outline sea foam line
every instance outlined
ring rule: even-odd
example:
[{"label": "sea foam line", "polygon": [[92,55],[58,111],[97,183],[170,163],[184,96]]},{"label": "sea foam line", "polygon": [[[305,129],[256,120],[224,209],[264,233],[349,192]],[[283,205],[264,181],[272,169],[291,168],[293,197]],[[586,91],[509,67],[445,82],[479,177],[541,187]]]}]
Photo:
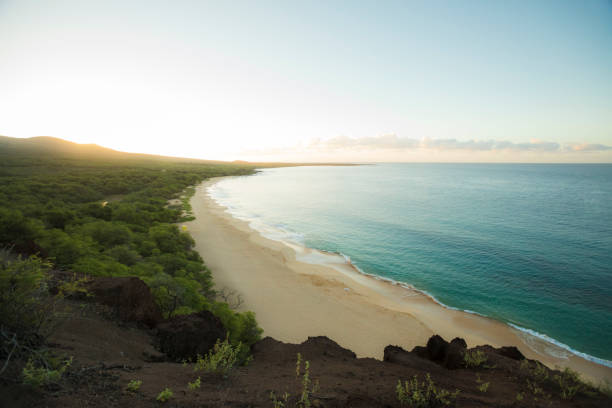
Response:
[{"label": "sea foam line", "polygon": [[[295,232],[267,225],[261,220],[259,216],[254,214],[248,215],[242,213],[234,206],[223,200],[229,197],[221,192],[218,186],[219,182],[207,188],[207,195],[211,198],[218,204],[226,208],[226,212],[236,218],[240,219],[249,223],[249,226],[266,238],[284,243],[288,242],[294,245],[299,245],[306,248],[303,235]],[[461,309],[446,304],[440,301],[432,294],[422,289],[419,289],[408,283],[395,280],[391,278],[373,274],[366,272],[353,262],[349,256],[337,251],[331,251],[314,248],[309,248],[329,256],[336,255],[342,257],[348,265],[357,272],[368,277],[410,290],[421,293],[429,298],[437,304],[449,310],[455,310],[488,318],[492,318],[481,313],[467,309]],[[525,328],[509,322],[500,321],[515,329],[539,339],[556,346],[572,354],[597,364],[612,368],[612,361],[593,356],[575,349],[545,334],[540,333],[532,329]]]}]

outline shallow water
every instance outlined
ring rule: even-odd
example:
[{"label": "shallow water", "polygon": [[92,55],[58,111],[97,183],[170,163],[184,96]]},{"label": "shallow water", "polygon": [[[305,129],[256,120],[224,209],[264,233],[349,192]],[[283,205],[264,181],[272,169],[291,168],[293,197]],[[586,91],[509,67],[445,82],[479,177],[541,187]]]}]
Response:
[{"label": "shallow water", "polygon": [[383,164],[353,167],[304,167],[267,169],[254,176],[225,179],[211,188],[210,194],[234,215],[247,220],[269,238],[295,242],[314,248],[342,253],[364,272],[408,283],[430,294],[445,305],[486,315],[522,328],[606,365],[612,360],[612,263],[612,165],[438,164]]}]

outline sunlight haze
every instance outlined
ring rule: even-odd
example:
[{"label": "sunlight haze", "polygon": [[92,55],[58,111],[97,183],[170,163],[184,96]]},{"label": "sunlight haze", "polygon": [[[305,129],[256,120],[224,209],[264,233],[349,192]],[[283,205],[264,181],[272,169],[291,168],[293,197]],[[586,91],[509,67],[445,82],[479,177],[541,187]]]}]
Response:
[{"label": "sunlight haze", "polygon": [[459,1],[358,1],[299,2],[291,1],[1,1],[0,7],[0,134],[13,137],[54,136],[80,143],[93,143],[124,151],[221,160],[294,161],[332,161],[612,162],[612,4],[608,1]]}]

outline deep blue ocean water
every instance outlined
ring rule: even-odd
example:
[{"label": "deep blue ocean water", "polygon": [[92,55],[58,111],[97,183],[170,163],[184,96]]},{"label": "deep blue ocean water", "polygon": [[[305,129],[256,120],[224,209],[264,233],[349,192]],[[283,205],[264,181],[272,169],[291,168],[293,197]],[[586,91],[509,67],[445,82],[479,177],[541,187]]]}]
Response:
[{"label": "deep blue ocean water", "polygon": [[408,283],[432,295],[445,305],[482,314],[536,332],[579,352],[605,360],[612,360],[612,194],[612,165],[486,164],[382,164],[352,167],[297,167],[264,170],[256,175],[226,179],[214,186],[210,193],[236,216],[252,221],[252,225],[277,239],[291,240],[310,247],[345,254],[364,272]]}]

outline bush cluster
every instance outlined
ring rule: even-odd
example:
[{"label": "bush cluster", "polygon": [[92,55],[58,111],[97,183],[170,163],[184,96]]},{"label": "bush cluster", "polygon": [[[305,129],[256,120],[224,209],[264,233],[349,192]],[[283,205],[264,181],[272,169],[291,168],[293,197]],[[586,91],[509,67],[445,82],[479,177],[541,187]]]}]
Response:
[{"label": "bush cluster", "polygon": [[[46,156],[31,156],[10,155],[0,152],[0,248],[11,247],[17,254],[38,256],[0,265],[0,325],[5,331],[22,333],[31,340],[43,325],[47,313],[44,293],[46,289],[44,269],[51,267],[89,276],[138,276],[148,284],[165,317],[207,310],[217,315],[229,330],[231,344],[250,346],[261,334],[252,313],[238,313],[216,300],[211,273],[197,252],[193,250],[194,240],[176,225],[190,209],[186,198],[179,208],[167,206],[168,201],[193,192],[189,187],[210,176],[252,174],[253,166],[209,164],[142,159],[85,160]],[[1,353],[8,354],[4,343]]]}]

